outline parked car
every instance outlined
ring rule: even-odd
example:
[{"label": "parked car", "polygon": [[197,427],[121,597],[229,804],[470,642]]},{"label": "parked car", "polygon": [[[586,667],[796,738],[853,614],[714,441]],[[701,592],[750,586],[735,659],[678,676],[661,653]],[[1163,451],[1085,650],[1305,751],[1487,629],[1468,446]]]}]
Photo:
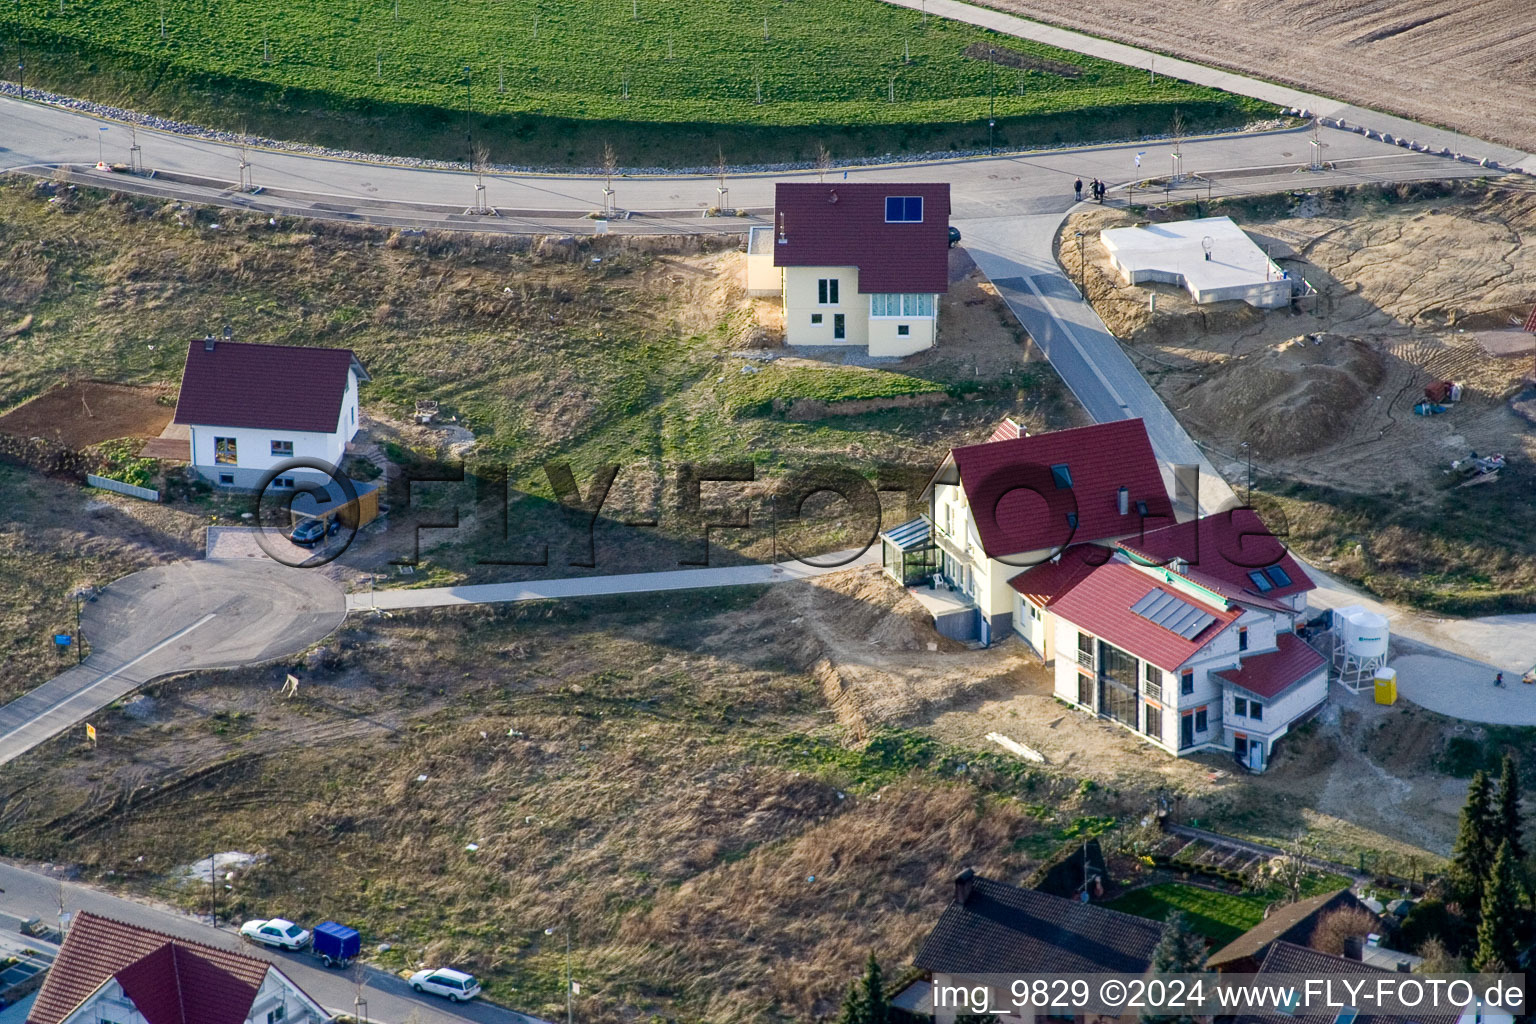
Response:
[{"label": "parked car", "polygon": [[332,921],[325,921],[316,926],[313,933],[311,951],[327,967],[346,967],[359,954],[361,945],[359,931]]},{"label": "parked car", "polygon": [[245,940],[276,948],[296,951],[301,949],[310,942],[311,933],[290,921],[280,918],[248,921],[240,927],[240,936]]},{"label": "parked car", "polygon": [[467,1001],[481,994],[481,987],[475,977],[469,974],[448,968],[418,971],[410,977],[409,982],[414,991],[443,996],[455,1002]]},{"label": "parked car", "polygon": [[332,519],[320,518],[306,518],[293,528],[290,534],[290,539],[293,543],[305,546],[312,546],[318,543],[327,535],[337,533],[339,529],[339,523]]},{"label": "parked car", "polygon": [[951,248],[958,244],[961,240],[961,232],[956,228],[951,225],[948,229],[948,244]]}]

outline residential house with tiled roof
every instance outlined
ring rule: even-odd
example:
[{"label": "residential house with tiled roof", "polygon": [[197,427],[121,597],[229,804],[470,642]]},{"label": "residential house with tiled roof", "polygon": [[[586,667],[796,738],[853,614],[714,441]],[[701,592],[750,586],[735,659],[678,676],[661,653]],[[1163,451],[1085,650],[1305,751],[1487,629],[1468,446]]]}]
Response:
[{"label": "residential house with tiled roof", "polygon": [[[1515,1013],[1486,1000],[1492,986],[1473,986],[1469,1003],[1460,1007],[1425,996],[1428,986],[1409,986],[1403,990],[1404,1008],[1375,1008],[1375,995],[1358,1006],[1347,1005],[1351,994],[1387,992],[1386,999],[1397,990],[1377,987],[1394,973],[1406,973],[1406,968],[1377,966],[1354,955],[1337,956],[1283,940],[1271,943],[1256,973],[1255,984],[1261,988],[1290,989],[1294,994],[1287,1006],[1277,1012],[1244,1013],[1222,1019],[1225,1024],[1513,1024]],[[1316,985],[1308,1002],[1306,988],[1308,979],[1335,980],[1333,986]],[[1519,993],[1523,1013],[1524,989],[1511,985]],[[1340,979],[1350,979],[1351,985],[1338,984]]]},{"label": "residential house with tiled roof", "polygon": [[1349,889],[1340,889],[1270,909],[1260,923],[1211,954],[1207,959],[1207,966],[1219,972],[1240,974],[1257,973],[1273,944],[1279,942],[1311,948],[1314,936],[1321,921],[1335,912],[1356,910],[1363,914],[1371,913]]},{"label": "residential house with tiled roof", "polygon": [[987,643],[1014,628],[1042,654],[1050,645],[1038,607],[1024,602],[1009,582],[1022,572],[1044,564],[1076,544],[1108,544],[1174,523],[1174,514],[1160,466],[1141,420],[1133,419],[1032,435],[1025,434],[952,449],[924,491],[938,577],[977,610],[975,635]]},{"label": "residential house with tiled roof", "polygon": [[190,342],[174,420],[190,434],[190,462],[197,473],[218,486],[246,489],[260,488],[271,477],[275,487],[292,487],[301,477],[324,483],[326,472],[298,466],[273,477],[274,469],[291,459],[309,459],[337,468],[358,428],[359,385],[370,378],[352,351],[346,349],[240,343],[210,337]]},{"label": "residential house with tiled roof", "polygon": [[1056,696],[1120,724],[1173,754],[1224,749],[1245,769],[1263,771],[1279,739],[1326,702],[1327,661],[1294,632],[1313,582],[1252,510],[1239,509],[1157,529],[1107,545],[1080,544],[1008,580],[1050,641],[1035,647],[1054,661]]},{"label": "residential house with tiled roof", "polygon": [[752,229],[748,245],[747,273],[749,293],[782,295],[785,342],[791,345],[867,346],[870,356],[905,356],[931,347],[936,343],[940,298],[947,292],[950,200],[948,183],[836,183],[787,182],[776,185],[774,226]]},{"label": "residential house with tiled roof", "polygon": [[75,914],[59,953],[27,1017],[27,1024],[281,1024],[318,1024],[331,1019],[327,1012],[275,966],[262,959],[174,937],[87,912]]},{"label": "residential house with tiled roof", "polygon": [[[955,1006],[933,1005],[931,991],[961,987],[970,990],[995,983],[1000,976],[1093,974],[1108,972],[1138,976],[1148,971],[1162,928],[1159,923],[1096,905],[1023,888],[979,876],[968,868],[955,878],[954,896],[914,957],[914,966],[923,972],[929,988],[928,1006],[937,1024],[955,1020]],[[989,1005],[1008,1009],[1013,998],[1009,992],[995,992]],[[999,1015],[1000,1021],[1020,1018]]]}]

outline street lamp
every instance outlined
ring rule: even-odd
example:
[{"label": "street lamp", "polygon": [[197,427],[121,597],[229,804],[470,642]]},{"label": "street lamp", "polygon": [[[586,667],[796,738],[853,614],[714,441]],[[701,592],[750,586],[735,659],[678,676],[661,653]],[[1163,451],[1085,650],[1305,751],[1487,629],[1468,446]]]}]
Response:
[{"label": "street lamp", "polygon": [[1084,232],[1079,230],[1074,233],[1077,240],[1079,252],[1080,274],[1080,293],[1086,302],[1085,275],[1084,248]]},{"label": "street lamp", "polygon": [[1246,483],[1245,504],[1251,504],[1251,492],[1253,480],[1253,458],[1251,448],[1249,442],[1242,442],[1241,446],[1246,456],[1247,467],[1246,478]]},{"label": "street lamp", "polygon": [[989,152],[995,153],[995,100],[996,92],[995,85],[996,73],[995,48],[989,47],[988,51],[990,67],[989,94]]},{"label": "street lamp", "polygon": [[[565,955],[567,1007],[567,1024],[573,1024],[573,983],[571,969],[571,945],[569,916],[565,922],[565,942],[566,946]],[[545,928],[544,933],[551,936],[556,932],[553,926]]]}]

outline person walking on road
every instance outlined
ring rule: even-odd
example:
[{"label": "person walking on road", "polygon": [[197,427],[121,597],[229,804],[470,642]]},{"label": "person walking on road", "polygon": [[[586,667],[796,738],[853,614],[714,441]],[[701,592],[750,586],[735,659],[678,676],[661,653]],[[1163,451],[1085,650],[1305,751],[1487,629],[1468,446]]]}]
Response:
[{"label": "person walking on road", "polygon": [[1076,201],[1081,202],[1083,189],[1083,181],[1079,178],[1075,180],[1074,187]]},{"label": "person walking on road", "polygon": [[1503,672],[1498,672],[1494,682],[1494,687],[1504,687]]}]

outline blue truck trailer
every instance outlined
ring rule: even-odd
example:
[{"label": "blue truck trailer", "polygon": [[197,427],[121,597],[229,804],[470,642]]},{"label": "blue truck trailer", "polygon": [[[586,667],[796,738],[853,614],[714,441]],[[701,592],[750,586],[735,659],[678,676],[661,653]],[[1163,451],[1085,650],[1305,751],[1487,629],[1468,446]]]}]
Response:
[{"label": "blue truck trailer", "polygon": [[325,921],[316,926],[313,932],[311,951],[327,967],[346,967],[360,952],[361,942],[360,933],[356,930],[332,921]]}]

